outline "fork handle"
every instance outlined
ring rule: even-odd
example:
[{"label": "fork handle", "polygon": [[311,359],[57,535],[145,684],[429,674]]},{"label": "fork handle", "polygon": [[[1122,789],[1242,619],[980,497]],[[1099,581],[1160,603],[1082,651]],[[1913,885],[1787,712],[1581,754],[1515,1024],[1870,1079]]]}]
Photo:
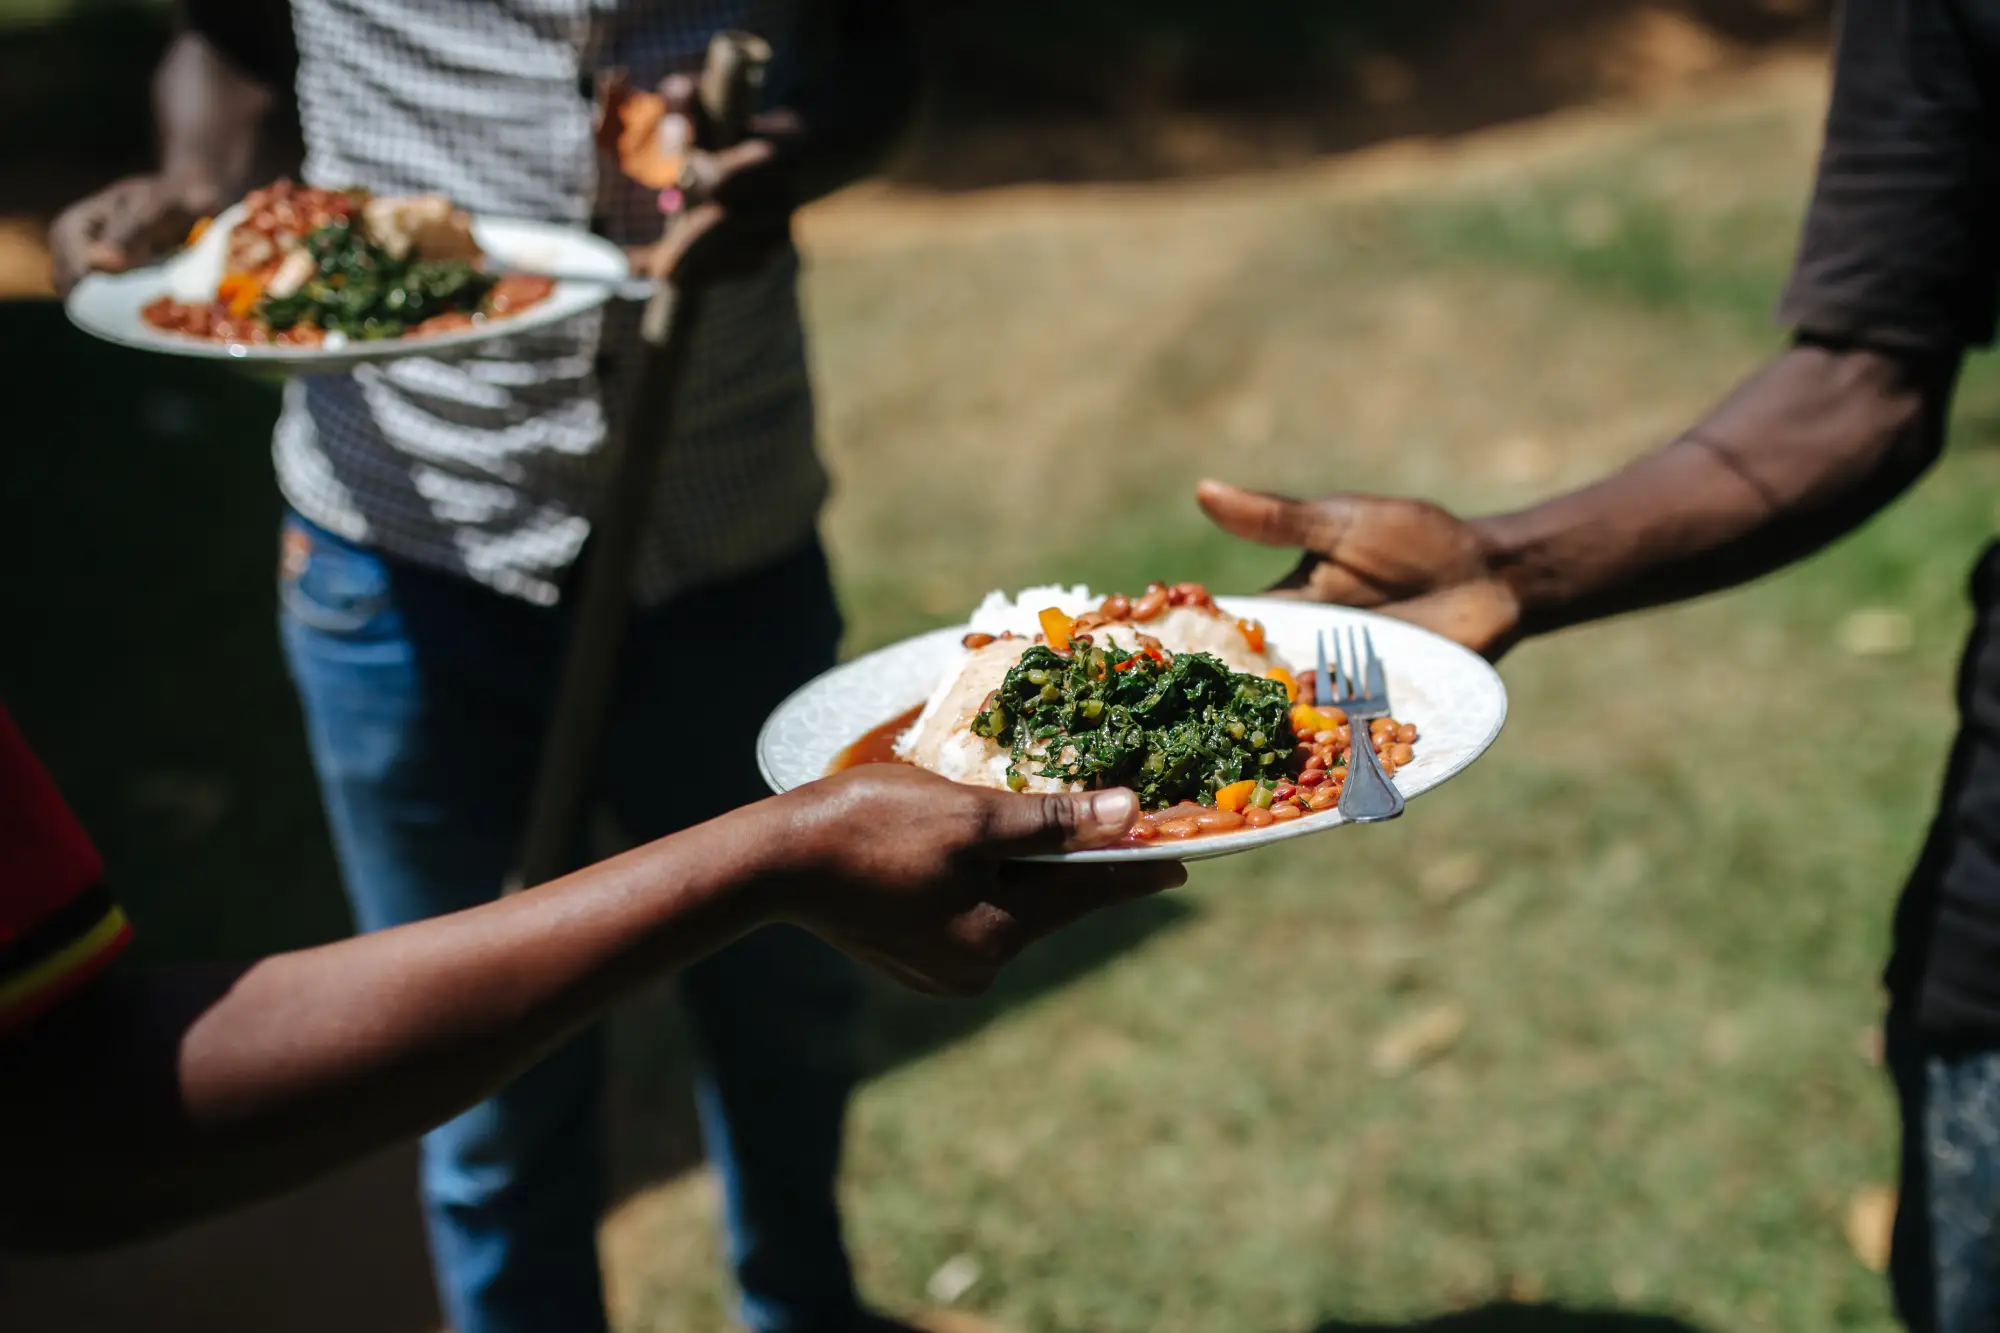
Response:
[{"label": "fork handle", "polygon": [[1344,819],[1352,823],[1370,823],[1386,821],[1402,814],[1405,807],[1404,797],[1382,769],[1368,733],[1368,720],[1349,717],[1350,743],[1346,775],[1338,808]]}]

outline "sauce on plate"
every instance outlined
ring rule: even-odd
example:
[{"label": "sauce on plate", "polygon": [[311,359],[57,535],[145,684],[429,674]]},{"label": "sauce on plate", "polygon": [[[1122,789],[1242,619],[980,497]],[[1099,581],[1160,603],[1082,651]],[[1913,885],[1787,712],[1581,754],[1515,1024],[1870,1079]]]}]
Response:
[{"label": "sauce on plate", "polygon": [[903,763],[907,762],[895,753],[895,741],[913,725],[923,708],[919,704],[873,728],[838,754],[829,768],[829,775],[866,764],[877,763]]}]

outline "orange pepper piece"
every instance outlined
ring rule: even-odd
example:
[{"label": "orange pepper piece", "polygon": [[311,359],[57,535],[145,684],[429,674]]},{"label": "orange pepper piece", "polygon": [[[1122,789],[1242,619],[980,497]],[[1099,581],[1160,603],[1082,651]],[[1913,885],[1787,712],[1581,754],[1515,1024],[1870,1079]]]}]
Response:
[{"label": "orange pepper piece", "polygon": [[1266,679],[1277,681],[1284,686],[1289,701],[1296,704],[1300,691],[1299,684],[1293,673],[1281,666],[1275,666],[1266,673]]},{"label": "orange pepper piece", "polygon": [[1307,737],[1318,731],[1335,729],[1336,725],[1332,719],[1311,705],[1294,704],[1291,714],[1294,732],[1301,737]]},{"label": "orange pepper piece", "polygon": [[240,318],[252,313],[262,293],[262,282],[253,275],[246,273],[232,273],[224,277],[218,285],[218,299],[226,304],[232,316]]},{"label": "orange pepper piece", "polygon": [[212,216],[204,216],[196,221],[191,227],[184,243],[188,246],[193,246],[198,242],[212,224],[214,220]]},{"label": "orange pepper piece", "polygon": [[1051,607],[1039,612],[1039,620],[1049,647],[1059,653],[1069,652],[1073,619],[1057,608]]},{"label": "orange pepper piece", "polygon": [[1259,621],[1244,619],[1238,619],[1236,623],[1245,640],[1250,651],[1254,653],[1263,653],[1266,643],[1266,631]]},{"label": "orange pepper piece", "polygon": [[1240,812],[1246,807],[1258,784],[1254,778],[1229,784],[1219,789],[1215,794],[1216,806],[1220,811]]}]

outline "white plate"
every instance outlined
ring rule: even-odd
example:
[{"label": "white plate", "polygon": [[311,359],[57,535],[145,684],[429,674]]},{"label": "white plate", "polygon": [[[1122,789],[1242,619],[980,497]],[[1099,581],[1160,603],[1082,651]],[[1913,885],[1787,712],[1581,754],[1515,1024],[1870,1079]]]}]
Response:
[{"label": "white plate", "polygon": [[[1501,730],[1507,711],[1506,691],[1497,673],[1479,656],[1433,633],[1394,619],[1356,610],[1265,598],[1221,597],[1217,604],[1233,615],[1262,621],[1275,654],[1299,670],[1311,668],[1318,631],[1368,628],[1385,667],[1394,715],[1419,729],[1414,761],[1397,772],[1394,781],[1406,798],[1415,798],[1463,771],[1490,746]],[[759,765],[769,785],[779,793],[823,777],[840,753],[872,728],[924,702],[961,655],[962,626],[918,635],[834,668],[792,693],[768,718],[757,741]],[[1084,861],[1197,860],[1229,855],[1342,826],[1340,815],[1330,810],[1265,828],[1032,859]]]},{"label": "white plate", "polygon": [[65,304],[69,319],[84,331],[114,343],[167,354],[310,373],[344,370],[360,363],[416,356],[439,356],[566,319],[602,305],[631,274],[623,250],[606,239],[584,231],[541,222],[474,217],[473,233],[492,268],[563,273],[549,297],[520,314],[487,321],[473,328],[428,336],[347,343],[336,349],[306,346],[230,344],[163,331],[144,322],[140,310],[161,295],[192,301],[210,300],[222,276],[227,233],[244,215],[240,202],[219,216],[197,244],[160,263],[123,273],[87,275],[71,292]]}]

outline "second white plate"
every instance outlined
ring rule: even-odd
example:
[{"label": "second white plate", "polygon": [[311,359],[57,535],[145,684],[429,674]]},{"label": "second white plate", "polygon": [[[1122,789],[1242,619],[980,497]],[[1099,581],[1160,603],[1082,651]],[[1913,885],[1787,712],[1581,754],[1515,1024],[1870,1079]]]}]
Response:
[{"label": "second white plate", "polygon": [[123,273],[87,275],[71,292],[64,306],[71,321],[89,334],[126,346],[188,358],[229,361],[298,373],[321,373],[347,369],[357,364],[416,356],[439,357],[464,352],[494,339],[533,330],[594,309],[608,300],[631,273],[624,252],[614,243],[586,231],[542,222],[474,217],[473,232],[491,267],[563,274],[548,298],[517,315],[485,321],[473,328],[421,337],[348,342],[339,347],[235,344],[195,338],[155,328],[140,317],[142,308],[162,295],[184,300],[206,300],[222,277],[223,242],[243,213],[241,203],[220,215],[197,244],[159,263]]}]

